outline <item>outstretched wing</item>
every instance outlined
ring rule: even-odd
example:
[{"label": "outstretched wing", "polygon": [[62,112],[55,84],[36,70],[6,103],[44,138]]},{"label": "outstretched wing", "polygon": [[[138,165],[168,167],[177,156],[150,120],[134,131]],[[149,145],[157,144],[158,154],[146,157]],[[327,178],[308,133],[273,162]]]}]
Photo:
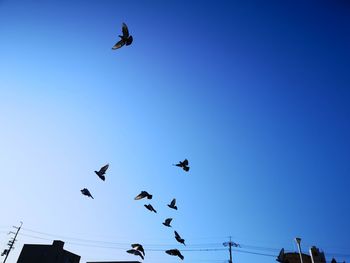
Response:
[{"label": "outstretched wing", "polygon": [[101,180],[105,181],[105,176],[103,175],[98,174],[98,176]]},{"label": "outstretched wing", "polygon": [[122,25],[122,29],[123,37],[127,37],[125,38],[129,37],[129,33],[127,25],[124,23]]},{"label": "outstretched wing", "polygon": [[140,251],[133,249],[129,249],[131,250],[127,250],[126,252],[131,254],[139,256],[143,259],[144,259],[144,258]]},{"label": "outstretched wing", "polygon": [[145,197],[146,195],[145,191],[140,191],[142,192],[133,199],[138,200],[139,200]]},{"label": "outstretched wing", "polygon": [[155,210],[151,204],[149,204],[150,210],[156,213],[158,212]]},{"label": "outstretched wing", "polygon": [[140,253],[141,251],[144,256],[145,254],[145,253],[142,245],[137,243],[135,244],[131,244],[131,246],[135,249],[140,251]]},{"label": "outstretched wing", "polygon": [[112,48],[113,50],[121,48],[123,45],[124,47],[125,41],[122,39],[116,43]]},{"label": "outstretched wing", "polygon": [[142,245],[137,243],[133,244],[131,244],[131,247],[137,249],[138,247],[142,247]]},{"label": "outstretched wing", "polygon": [[174,231],[175,237],[176,238],[181,238],[179,234],[178,235],[177,231]]},{"label": "outstretched wing", "polygon": [[171,202],[170,206],[171,205],[173,207],[174,207],[176,203],[176,199],[174,198]]},{"label": "outstretched wing", "polygon": [[189,163],[187,159],[186,158],[183,162],[183,165],[187,166]]},{"label": "outstretched wing", "polygon": [[172,218],[167,218],[165,221],[166,224],[170,225],[170,224],[172,220]]},{"label": "outstretched wing", "polygon": [[109,164],[104,165],[106,166],[101,167],[100,171],[98,172],[101,174],[105,174],[108,168],[109,168]]}]

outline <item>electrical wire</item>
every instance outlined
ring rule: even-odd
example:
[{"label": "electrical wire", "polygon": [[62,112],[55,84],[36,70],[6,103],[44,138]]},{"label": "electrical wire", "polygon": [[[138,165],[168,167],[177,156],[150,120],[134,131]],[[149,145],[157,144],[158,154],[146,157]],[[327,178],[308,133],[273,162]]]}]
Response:
[{"label": "electrical wire", "polygon": [[[130,243],[108,241],[87,239],[61,235],[58,235],[44,232],[22,227],[22,231],[29,232],[45,236],[49,236],[55,238],[60,238],[64,239],[67,244],[86,247],[91,247],[107,249],[120,250],[124,250],[129,248]],[[240,247],[233,248],[235,252],[242,253],[252,254],[262,256],[276,257],[281,248],[276,248],[261,246],[256,246],[247,244],[239,243]],[[228,248],[222,248],[222,243],[198,243],[188,245],[186,249],[182,249],[182,251],[195,252],[199,252],[222,251],[226,251]],[[149,251],[164,251],[164,247],[172,247],[172,244],[144,244],[144,247]],[[28,234],[22,232],[18,235],[26,236],[31,238],[52,241],[52,239],[42,237]],[[332,253],[328,252],[327,254],[336,257],[344,257],[346,258],[350,257],[350,254]],[[263,253],[259,251],[273,252],[275,254]],[[156,247],[163,247],[159,248]]]}]

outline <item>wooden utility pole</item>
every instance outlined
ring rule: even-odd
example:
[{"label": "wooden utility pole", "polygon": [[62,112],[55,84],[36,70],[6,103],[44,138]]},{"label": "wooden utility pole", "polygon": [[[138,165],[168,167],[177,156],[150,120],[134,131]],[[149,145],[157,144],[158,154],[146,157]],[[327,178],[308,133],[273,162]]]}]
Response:
[{"label": "wooden utility pole", "polygon": [[21,223],[19,227],[13,226],[13,227],[17,229],[16,233],[12,232],[8,233],[11,234],[15,234],[14,238],[10,239],[8,243],[9,248],[4,250],[2,254],[2,255],[6,255],[5,259],[4,259],[3,263],[5,263],[8,257],[8,256],[13,248],[13,246],[16,240],[16,238],[23,224],[23,222],[19,222]]},{"label": "wooden utility pole", "polygon": [[229,242],[225,242],[222,244],[226,247],[229,246],[229,254],[230,258],[229,263],[232,263],[232,246],[236,247],[240,247],[240,245],[236,243],[231,241],[231,237],[230,235],[230,240]]}]

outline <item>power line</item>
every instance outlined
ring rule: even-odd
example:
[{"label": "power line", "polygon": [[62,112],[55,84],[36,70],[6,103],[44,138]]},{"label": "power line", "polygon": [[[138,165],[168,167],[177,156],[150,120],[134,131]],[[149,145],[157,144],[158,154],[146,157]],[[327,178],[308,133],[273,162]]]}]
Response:
[{"label": "power line", "polygon": [[[66,242],[67,244],[80,246],[87,247],[91,247],[108,249],[119,250],[124,250],[128,248],[128,246],[123,247],[109,246],[103,246],[97,245],[85,244],[73,242]],[[226,251],[226,249],[224,248],[200,248],[196,249],[182,249],[183,252],[207,252],[222,251]],[[237,249],[236,247],[235,251],[241,253],[263,256],[277,257],[276,256],[276,255],[261,253],[245,250]],[[44,240],[52,240],[50,239],[44,238],[31,235],[23,234],[23,233],[20,235],[27,236],[32,238],[36,238]],[[147,251],[156,252],[162,252],[165,250],[163,249],[155,249],[149,248],[151,249],[147,249]],[[146,244],[145,247],[146,249]]]},{"label": "power line", "polygon": [[250,254],[258,255],[263,256],[277,257],[276,255],[270,254],[261,253],[255,252],[244,250],[235,250],[235,252]]},{"label": "power line", "polygon": [[[118,242],[108,241],[98,240],[86,239],[68,236],[54,234],[35,230],[27,228],[22,228],[22,230],[29,232],[36,233],[41,235],[50,236],[54,238],[63,238],[66,240],[70,240],[79,241],[87,243],[96,243],[114,245],[122,245],[129,246],[130,242]],[[281,249],[277,248],[273,248],[260,246],[254,246],[240,243],[240,246],[244,248],[255,250],[277,252]],[[189,246],[194,247],[204,247],[202,246],[209,247],[220,247],[221,243],[217,242],[219,243],[203,243],[189,244]],[[160,247],[168,246],[172,246],[172,244],[166,244],[162,243],[164,244],[149,244],[146,246],[151,247],[156,247],[162,246]]]},{"label": "power line", "polygon": [[51,234],[39,231],[33,230],[27,228],[23,228],[24,231],[32,232],[35,233],[47,236],[50,236],[56,238],[62,238],[72,240],[81,241],[91,243],[101,243],[110,244],[125,245],[129,243],[124,243],[114,242],[106,241],[96,240],[84,239],[72,237],[65,236],[61,235]]},{"label": "power line", "polygon": [[[67,240],[72,240],[85,242],[90,243],[98,243],[116,245],[125,245],[129,246],[130,244],[130,242],[119,242],[107,241],[99,240],[85,239],[74,237],[62,235],[60,235],[34,230],[27,228],[22,228],[22,230],[26,232],[30,232],[42,235],[54,237],[52,238],[63,238]],[[198,244],[192,244],[189,246],[219,246],[222,244],[220,243],[202,243]],[[164,244],[148,244],[148,246],[164,246]],[[172,246],[172,244],[168,244],[167,246]]]},{"label": "power line", "polygon": [[[48,233],[27,228],[22,228],[22,231],[35,233],[40,235],[49,236],[55,238],[62,238],[66,240],[71,240],[65,243],[78,246],[92,247],[110,249],[126,249],[130,246],[130,242],[117,242],[98,240],[86,239],[68,236],[52,234]],[[239,243],[240,249],[235,248],[234,251],[241,253],[248,253],[256,255],[276,257],[278,252],[280,251],[280,248],[276,248],[261,246],[257,246],[246,244]],[[195,244],[189,244],[188,249],[184,249],[183,251],[225,251],[226,249],[218,248],[223,245],[219,243],[199,243]],[[156,247],[167,247],[174,246],[171,244],[161,244],[144,244],[145,248],[150,251],[162,251],[164,250]],[[38,239],[51,241],[53,239],[50,239],[33,235],[25,234],[22,232],[19,234],[25,236]],[[350,254],[333,253],[327,252],[327,255],[330,255],[340,257],[350,257]],[[271,254],[258,252],[256,251],[276,252],[276,254]],[[233,246],[238,244],[231,241]],[[81,241],[79,242],[71,242],[73,241]]]}]

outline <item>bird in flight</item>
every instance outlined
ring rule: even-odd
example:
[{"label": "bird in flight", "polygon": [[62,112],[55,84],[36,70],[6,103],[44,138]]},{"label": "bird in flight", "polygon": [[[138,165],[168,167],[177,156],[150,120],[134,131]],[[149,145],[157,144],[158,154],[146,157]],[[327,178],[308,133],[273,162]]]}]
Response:
[{"label": "bird in flight", "polygon": [[131,44],[133,42],[133,38],[132,35],[129,35],[129,31],[127,26],[124,22],[122,25],[122,34],[124,35],[119,35],[120,39],[112,48],[113,50],[118,49],[125,45],[127,46]]},{"label": "bird in flight", "polygon": [[126,252],[134,255],[139,256],[143,259],[141,260],[144,260],[144,257],[140,251],[135,249],[129,249],[131,250],[127,250]]},{"label": "bird in flight", "polygon": [[135,243],[136,244],[131,244],[131,247],[136,250],[140,251],[143,255],[144,256],[145,256],[145,252],[143,246],[141,244]]},{"label": "bird in flight", "polygon": [[172,203],[168,204],[168,207],[173,209],[177,210],[176,201],[175,197],[171,202]]},{"label": "bird in flight", "polygon": [[184,257],[180,252],[178,249],[169,249],[171,250],[166,250],[165,252],[170,255],[174,256],[178,256],[182,261],[184,258]]},{"label": "bird in flight", "polygon": [[185,244],[185,240],[182,238],[181,237],[177,232],[178,231],[174,231],[175,237],[176,240],[180,243],[181,243],[186,246]]},{"label": "bird in flight", "polygon": [[190,168],[188,165],[189,163],[187,159],[183,160],[185,161],[178,161],[180,162],[174,165],[180,167],[185,171],[188,172]]},{"label": "bird in flight", "polygon": [[169,218],[165,219],[165,220],[162,224],[168,227],[171,227],[170,222],[171,224],[172,218]]},{"label": "bird in flight", "polygon": [[146,191],[140,191],[142,192],[133,199],[135,200],[139,200],[146,197],[148,199],[152,199],[152,195],[151,195]]},{"label": "bird in flight", "polygon": [[87,188],[83,188],[81,191],[82,194],[92,198],[93,199],[94,199],[91,194],[89,190]]},{"label": "bird in flight", "polygon": [[99,171],[94,171],[98,176],[101,180],[105,181],[105,177],[104,175],[109,167],[109,164],[104,165],[106,166],[101,167]]},{"label": "bird in flight", "polygon": [[144,205],[146,208],[152,212],[152,211],[156,213],[158,212],[153,208],[154,207],[150,204],[146,205]]}]

